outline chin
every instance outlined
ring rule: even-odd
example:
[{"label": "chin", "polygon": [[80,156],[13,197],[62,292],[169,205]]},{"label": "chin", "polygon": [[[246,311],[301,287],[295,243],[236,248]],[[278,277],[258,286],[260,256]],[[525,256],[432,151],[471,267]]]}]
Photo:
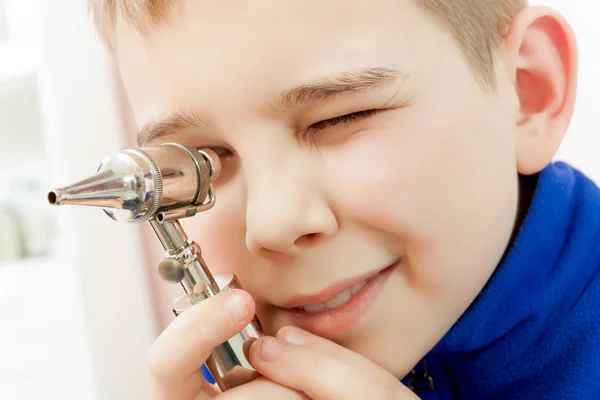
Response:
[{"label": "chin", "polygon": [[[421,344],[410,346],[400,340],[394,339],[390,335],[387,337],[382,337],[375,335],[366,340],[350,345],[340,344],[356,353],[361,355],[387,371],[398,379],[404,378],[427,353],[427,349]],[[422,349],[421,351],[416,349]]]}]

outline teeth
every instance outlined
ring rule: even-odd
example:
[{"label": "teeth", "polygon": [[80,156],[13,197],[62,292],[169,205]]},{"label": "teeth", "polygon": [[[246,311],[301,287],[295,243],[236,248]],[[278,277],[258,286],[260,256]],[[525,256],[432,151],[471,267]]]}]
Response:
[{"label": "teeth", "polygon": [[368,280],[366,280],[353,285],[352,287],[341,293],[332,299],[324,303],[320,303],[308,305],[302,308],[308,313],[316,313],[337,308],[343,306],[350,300],[352,296],[359,292],[368,282]]},{"label": "teeth", "polygon": [[350,289],[348,289],[325,303],[326,309],[331,309],[339,307],[347,303],[350,299],[352,295]]},{"label": "teeth", "polygon": [[352,286],[350,290],[351,290],[351,294],[354,295],[357,293],[366,285],[367,281],[362,281]]},{"label": "teeth", "polygon": [[326,308],[326,307],[325,303],[319,303],[315,304],[309,305],[303,307],[306,312],[311,313],[315,313],[324,311]]}]

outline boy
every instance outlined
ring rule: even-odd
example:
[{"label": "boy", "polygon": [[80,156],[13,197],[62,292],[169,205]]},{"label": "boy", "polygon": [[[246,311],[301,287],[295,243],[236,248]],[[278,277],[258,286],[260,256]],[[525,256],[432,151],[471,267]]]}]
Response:
[{"label": "boy", "polygon": [[[563,18],[551,9],[527,6],[518,0],[261,0],[232,2],[208,0],[90,1],[100,30],[115,56],[140,129],[140,146],[175,140],[216,149],[224,165],[215,187],[218,199],[215,208],[187,222],[188,234],[203,246],[206,262],[216,272],[236,272],[246,291],[227,292],[190,309],[171,324],[154,344],[150,359],[155,393],[158,399],[187,400],[203,395],[220,398],[273,399],[525,399],[600,398],[600,319],[594,316],[600,304],[600,191],[590,180],[566,164],[551,162],[572,117],[577,81],[577,50],[573,33]],[[255,312],[269,337],[252,344],[250,360],[263,377],[219,395],[204,380],[199,369],[212,349],[246,325]]]}]

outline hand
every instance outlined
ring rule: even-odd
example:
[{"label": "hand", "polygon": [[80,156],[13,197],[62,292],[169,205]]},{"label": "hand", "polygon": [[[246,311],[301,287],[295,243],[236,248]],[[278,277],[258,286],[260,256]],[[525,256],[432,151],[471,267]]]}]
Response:
[{"label": "hand", "polygon": [[[166,328],[154,343],[149,354],[150,373],[153,398],[159,400],[201,400],[213,398],[221,393],[217,387],[209,384],[202,376],[201,367],[215,348],[230,338],[248,324],[254,315],[255,306],[252,297],[245,291],[232,289],[205,300],[182,313]],[[308,399],[305,395],[264,378],[260,377],[240,387],[244,387],[245,398],[256,399],[301,400]]]},{"label": "hand", "polygon": [[152,346],[149,356],[151,387],[155,399],[166,400],[191,400],[199,398],[212,398],[219,393],[218,388],[209,384],[202,376],[201,367],[214,349],[237,333],[250,322],[254,315],[255,306],[252,298],[247,292],[240,290],[229,290],[207,299],[183,312],[165,329]]},{"label": "hand", "polygon": [[[250,348],[250,362],[264,376],[223,393],[203,379],[201,368],[215,347],[227,340],[248,324],[253,317],[255,308],[253,300],[249,294],[241,290],[229,290],[189,308],[171,323],[153,344],[149,356],[152,390],[155,400],[193,400],[216,398],[215,400],[236,399],[320,400],[329,399],[418,399],[393,376],[359,355],[323,339],[291,327],[285,328],[278,333],[277,338],[267,337],[256,341]],[[273,340],[283,347],[278,355],[265,360],[260,356],[261,350],[268,349]]]},{"label": "hand", "polygon": [[[329,341],[294,327],[286,327],[279,331],[276,338],[266,337],[254,342],[250,349],[250,362],[263,377],[257,380],[230,390],[218,396],[215,400],[238,399],[263,399],[267,398],[288,399],[306,398],[288,396],[298,396],[302,393],[314,400],[375,400],[384,399],[411,400],[419,398],[402,384],[398,379],[382,368],[360,355]],[[294,392],[285,392],[288,387]],[[273,382],[280,385],[275,389]]]}]

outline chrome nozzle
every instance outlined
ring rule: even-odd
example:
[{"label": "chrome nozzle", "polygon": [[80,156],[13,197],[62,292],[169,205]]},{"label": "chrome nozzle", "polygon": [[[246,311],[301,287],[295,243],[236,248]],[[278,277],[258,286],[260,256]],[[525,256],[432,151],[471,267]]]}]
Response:
[{"label": "chrome nozzle", "polygon": [[98,173],[91,177],[72,185],[51,190],[48,194],[48,202],[52,205],[81,205],[120,209],[136,209],[140,205],[134,205],[136,199],[140,199],[139,191],[144,189],[130,184],[131,180],[129,177],[120,177],[112,170],[106,170]]},{"label": "chrome nozzle", "polygon": [[153,219],[160,213],[160,223],[171,219],[164,215],[180,217],[196,215],[192,210],[202,211],[211,207],[215,197],[210,189],[211,183],[220,168],[218,156],[210,150],[198,150],[188,145],[176,143],[167,143],[159,146],[136,149],[125,149],[105,159],[100,165],[95,175],[65,187],[52,189],[48,194],[48,202],[52,205],[79,205],[103,208],[105,213],[115,220],[123,222],[143,222]]}]

